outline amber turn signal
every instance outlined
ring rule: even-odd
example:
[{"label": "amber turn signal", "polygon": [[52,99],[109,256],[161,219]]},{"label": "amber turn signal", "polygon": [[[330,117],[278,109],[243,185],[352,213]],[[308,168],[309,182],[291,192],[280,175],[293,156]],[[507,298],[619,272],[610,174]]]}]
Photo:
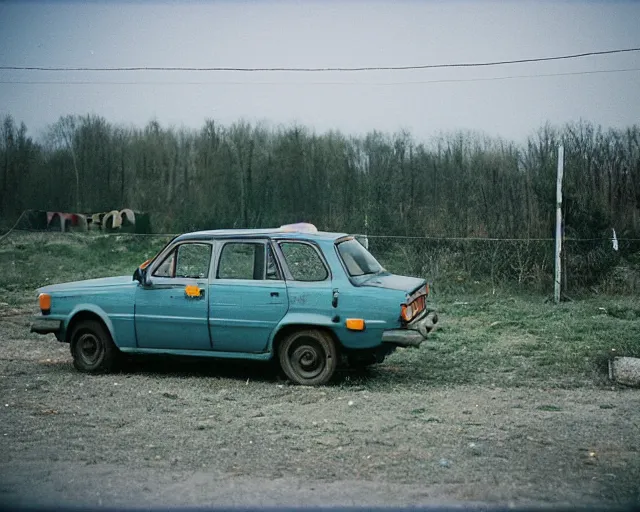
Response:
[{"label": "amber turn signal", "polygon": [[346,320],[346,325],[347,329],[357,331],[363,331],[365,328],[365,323],[363,319],[360,319],[350,318]]},{"label": "amber turn signal", "polygon": [[51,306],[51,297],[49,294],[45,293],[41,293],[39,296],[39,306],[43,314],[47,314],[50,312]]}]

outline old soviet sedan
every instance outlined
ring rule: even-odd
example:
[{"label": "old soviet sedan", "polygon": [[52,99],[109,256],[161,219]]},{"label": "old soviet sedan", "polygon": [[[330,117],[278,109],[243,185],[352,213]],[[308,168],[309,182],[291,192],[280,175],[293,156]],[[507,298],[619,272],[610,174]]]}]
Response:
[{"label": "old soviet sedan", "polygon": [[111,369],[121,354],[156,354],[261,360],[276,358],[285,374],[293,381],[307,385],[320,385],[329,381],[340,361],[362,366],[381,361],[399,346],[419,346],[437,322],[437,315],[427,307],[428,286],[424,279],[394,275],[386,271],[356,238],[342,233],[319,232],[312,224],[299,224],[270,229],[200,231],[181,235],[173,239],[153,258],[136,269],[133,278],[129,276],[94,279],[48,286],[38,289],[41,314],[34,319],[31,330],[40,334],[54,333],[58,340],[69,344],[75,367],[82,372],[103,372]]}]

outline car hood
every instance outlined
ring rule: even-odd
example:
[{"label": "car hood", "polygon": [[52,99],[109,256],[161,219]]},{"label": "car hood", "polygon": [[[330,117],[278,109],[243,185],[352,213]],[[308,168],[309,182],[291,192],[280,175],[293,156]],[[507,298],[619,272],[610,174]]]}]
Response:
[{"label": "car hood", "polygon": [[413,277],[404,276],[387,273],[381,273],[379,274],[361,276],[358,280],[358,285],[363,286],[369,286],[402,291],[410,294],[426,283],[424,279]]},{"label": "car hood", "polygon": [[39,288],[37,291],[41,293],[76,291],[99,288],[129,285],[134,283],[131,276],[120,276],[116,277],[112,277],[92,279],[49,285]]}]

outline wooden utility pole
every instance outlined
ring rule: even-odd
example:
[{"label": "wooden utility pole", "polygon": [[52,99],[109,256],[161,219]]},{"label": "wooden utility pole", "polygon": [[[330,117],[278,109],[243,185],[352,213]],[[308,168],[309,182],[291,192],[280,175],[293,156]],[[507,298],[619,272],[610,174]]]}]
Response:
[{"label": "wooden utility pole", "polygon": [[560,302],[561,288],[561,262],[562,240],[562,184],[563,174],[564,152],[564,148],[561,144],[558,149],[557,181],[556,200],[556,219],[555,242],[555,266],[554,289],[554,301],[556,304]]}]

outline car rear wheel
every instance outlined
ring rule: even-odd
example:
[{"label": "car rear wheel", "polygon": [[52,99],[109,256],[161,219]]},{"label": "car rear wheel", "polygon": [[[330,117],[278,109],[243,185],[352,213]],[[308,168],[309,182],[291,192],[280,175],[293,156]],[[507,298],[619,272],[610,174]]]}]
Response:
[{"label": "car rear wheel", "polygon": [[74,327],[71,337],[71,351],[74,367],[81,372],[90,373],[102,373],[110,371],[114,367],[119,351],[113,342],[109,333],[101,322],[94,320],[84,320]]},{"label": "car rear wheel", "polygon": [[296,331],[290,334],[284,339],[279,348],[279,356],[280,366],[289,379],[299,384],[312,386],[326,384],[334,374],[338,361],[337,349],[334,341],[329,334],[314,329]]}]

